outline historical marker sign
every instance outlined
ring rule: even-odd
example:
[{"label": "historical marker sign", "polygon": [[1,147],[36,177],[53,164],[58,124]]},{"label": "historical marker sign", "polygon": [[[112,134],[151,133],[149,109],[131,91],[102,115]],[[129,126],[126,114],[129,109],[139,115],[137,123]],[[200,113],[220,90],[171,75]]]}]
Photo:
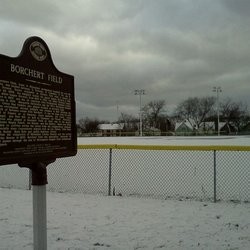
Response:
[{"label": "historical marker sign", "polygon": [[16,163],[31,163],[69,156],[75,155],[77,151],[77,142],[75,116],[74,77],[65,73],[58,71],[53,63],[49,49],[45,42],[40,37],[30,37],[25,42],[22,50],[19,56],[15,58],[9,57],[4,55],[0,55],[0,165]]}]

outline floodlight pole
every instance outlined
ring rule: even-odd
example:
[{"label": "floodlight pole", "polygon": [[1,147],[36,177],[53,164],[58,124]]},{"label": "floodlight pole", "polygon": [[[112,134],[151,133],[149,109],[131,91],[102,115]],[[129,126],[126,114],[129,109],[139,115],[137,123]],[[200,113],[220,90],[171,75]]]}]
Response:
[{"label": "floodlight pole", "polygon": [[222,90],[221,87],[213,87],[213,92],[216,92],[217,96],[216,101],[217,99],[217,121],[218,125],[217,129],[218,133],[218,136],[220,136],[220,131],[219,124],[220,120],[219,113],[219,93],[223,91]]},{"label": "floodlight pole", "polygon": [[142,116],[141,101],[141,96],[144,95],[145,95],[145,90],[143,89],[136,89],[138,90],[134,90],[134,93],[135,95],[139,95],[140,105],[139,115],[140,123],[140,136],[142,136]]}]

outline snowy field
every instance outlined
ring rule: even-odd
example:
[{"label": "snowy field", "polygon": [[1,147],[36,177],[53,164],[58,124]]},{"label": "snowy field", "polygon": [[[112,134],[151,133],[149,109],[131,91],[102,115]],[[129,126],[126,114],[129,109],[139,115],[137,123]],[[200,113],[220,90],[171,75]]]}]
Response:
[{"label": "snowy field", "polygon": [[[47,207],[48,249],[53,250],[60,249],[92,249],[125,250],[146,249],[151,250],[178,249],[237,250],[250,250],[250,203],[237,204],[233,203],[219,203],[146,199],[139,199],[131,197],[109,197],[67,193],[59,193],[47,192]],[[0,189],[0,249],[32,249],[33,241],[32,236],[33,231],[32,220],[32,191],[11,189]]]},{"label": "snowy field", "polygon": [[78,145],[85,144],[108,144],[131,145],[179,145],[183,146],[188,145],[222,145],[243,146],[250,146],[250,136],[205,136],[201,137],[197,136],[193,137],[192,136],[188,137],[177,136],[151,136],[149,137],[84,137],[78,138]]}]

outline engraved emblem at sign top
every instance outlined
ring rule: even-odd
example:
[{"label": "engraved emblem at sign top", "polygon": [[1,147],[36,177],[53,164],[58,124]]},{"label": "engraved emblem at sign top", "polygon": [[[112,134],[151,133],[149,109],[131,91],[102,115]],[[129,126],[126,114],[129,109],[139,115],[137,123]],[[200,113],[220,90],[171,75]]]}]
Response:
[{"label": "engraved emblem at sign top", "polygon": [[30,51],[32,55],[36,60],[41,61],[45,60],[47,56],[47,53],[45,48],[40,42],[36,41],[35,41],[31,43],[30,47]]}]

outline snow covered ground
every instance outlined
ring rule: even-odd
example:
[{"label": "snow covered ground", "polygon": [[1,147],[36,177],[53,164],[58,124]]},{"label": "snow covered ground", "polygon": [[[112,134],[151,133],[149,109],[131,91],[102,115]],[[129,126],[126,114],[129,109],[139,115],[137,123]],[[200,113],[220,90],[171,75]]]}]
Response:
[{"label": "snow covered ground", "polygon": [[[52,250],[61,249],[105,249],[114,250],[157,249],[161,250],[166,249],[228,249],[250,250],[250,203],[211,203],[191,201],[181,201],[146,199],[130,197],[109,197],[67,193],[57,193],[47,192],[48,249]],[[32,211],[32,191],[1,188],[0,193],[0,249],[32,249],[33,240]]]},{"label": "snow covered ground", "polygon": [[[186,200],[181,201],[149,199],[124,196],[107,197],[107,196],[81,194],[73,193],[59,193],[47,192],[48,238],[48,249],[108,249],[112,250],[127,249],[229,249],[241,249],[246,250],[250,249],[250,202],[240,203],[224,202],[215,203]],[[0,188],[0,249],[33,249],[32,202],[32,191]],[[250,137],[246,136],[236,137],[221,137],[124,137],[78,138],[78,144],[160,145],[225,145],[250,146]],[[0,167],[0,184],[4,186],[21,186],[27,183],[28,169],[20,169],[14,165]],[[66,173],[53,172],[57,165],[48,168],[49,186],[56,180],[55,175],[64,183],[69,184],[72,178]],[[72,168],[72,158],[57,159],[60,170],[65,165],[70,164]],[[241,164],[248,168],[246,174],[241,175],[241,181],[244,176],[246,181],[250,179],[246,176],[249,172],[248,156],[244,163],[236,159],[235,164]],[[94,169],[92,160],[89,169],[84,168],[85,172],[102,173],[99,165]],[[74,159],[77,163],[81,158],[77,155]],[[96,176],[97,181],[104,176]],[[234,159],[228,159],[228,163]],[[249,192],[245,195],[249,197]],[[88,184],[87,179],[84,183]]]}]

